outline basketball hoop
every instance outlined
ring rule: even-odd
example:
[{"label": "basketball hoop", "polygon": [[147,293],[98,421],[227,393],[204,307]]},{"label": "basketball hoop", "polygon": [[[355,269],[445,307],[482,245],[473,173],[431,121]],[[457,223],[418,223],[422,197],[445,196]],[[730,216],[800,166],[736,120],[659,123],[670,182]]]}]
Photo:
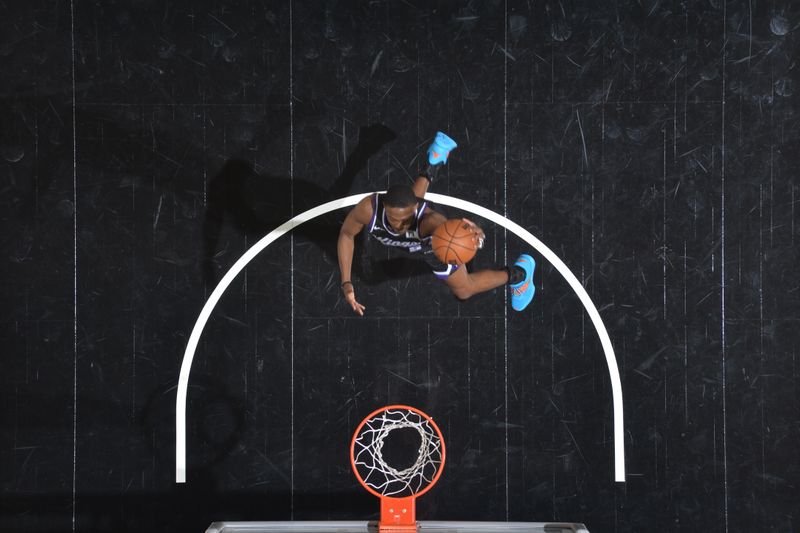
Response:
[{"label": "basketball hoop", "polygon": [[[379,525],[380,530],[392,529],[411,530],[416,528],[415,503],[416,498],[427,492],[438,481],[445,463],[445,444],[440,430],[431,417],[416,408],[402,405],[391,405],[377,410],[367,416],[356,429],[351,442],[350,453],[351,466],[358,480],[365,489],[381,500],[381,514]],[[398,429],[419,438],[417,457],[409,466],[393,465],[387,462],[385,445],[390,434]]]}]

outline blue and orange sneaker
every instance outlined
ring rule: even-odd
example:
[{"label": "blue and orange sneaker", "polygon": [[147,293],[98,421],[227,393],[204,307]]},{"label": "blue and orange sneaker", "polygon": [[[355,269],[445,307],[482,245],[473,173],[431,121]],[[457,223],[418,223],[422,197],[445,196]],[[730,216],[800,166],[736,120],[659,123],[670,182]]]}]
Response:
[{"label": "blue and orange sneaker", "polygon": [[430,165],[436,165],[446,163],[450,151],[457,147],[457,143],[443,132],[437,132],[433,142],[429,147],[427,152]]},{"label": "blue and orange sneaker", "polygon": [[535,293],[535,286],[533,282],[533,277],[536,264],[534,259],[529,255],[525,254],[521,254],[514,265],[521,268],[525,271],[525,278],[521,281],[515,284],[509,285],[512,303],[512,308],[516,311],[522,311],[529,305],[533,298]]}]

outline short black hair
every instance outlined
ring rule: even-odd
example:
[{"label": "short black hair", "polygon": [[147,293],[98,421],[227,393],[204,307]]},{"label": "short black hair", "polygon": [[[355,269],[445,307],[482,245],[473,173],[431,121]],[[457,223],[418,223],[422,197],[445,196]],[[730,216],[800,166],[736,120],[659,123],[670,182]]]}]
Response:
[{"label": "short black hair", "polygon": [[397,184],[389,187],[383,197],[383,203],[389,207],[407,207],[415,205],[421,200],[417,197],[416,197],[412,187],[406,184]]}]

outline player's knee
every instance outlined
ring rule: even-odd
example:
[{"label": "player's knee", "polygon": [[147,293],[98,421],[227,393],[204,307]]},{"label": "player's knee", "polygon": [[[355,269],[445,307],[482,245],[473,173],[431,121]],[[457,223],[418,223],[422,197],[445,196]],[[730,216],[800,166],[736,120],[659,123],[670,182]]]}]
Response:
[{"label": "player's knee", "polygon": [[451,291],[456,298],[460,301],[465,301],[475,294],[473,291],[467,287],[450,287]]}]

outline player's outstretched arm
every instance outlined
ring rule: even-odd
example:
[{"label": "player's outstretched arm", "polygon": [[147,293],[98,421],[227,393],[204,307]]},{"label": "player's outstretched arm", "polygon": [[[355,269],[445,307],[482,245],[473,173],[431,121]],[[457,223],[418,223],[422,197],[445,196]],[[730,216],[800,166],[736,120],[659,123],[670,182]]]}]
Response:
[{"label": "player's outstretched arm", "polygon": [[366,197],[359,202],[348,214],[340,230],[337,246],[338,259],[341,278],[341,289],[347,302],[356,313],[363,316],[365,307],[356,300],[354,286],[351,278],[354,249],[354,239],[363,229],[366,224],[371,220],[373,212],[371,202],[371,197]]},{"label": "player's outstretched arm", "polygon": [[431,208],[427,208],[424,212],[423,216],[419,224],[419,233],[421,237],[426,237],[433,234],[437,227],[442,224],[447,220],[445,216]]},{"label": "player's outstretched arm", "polygon": [[[437,227],[447,221],[445,216],[438,212],[432,209],[427,209],[420,223],[420,236],[425,237],[433,234]],[[483,248],[486,236],[484,231],[472,221],[466,218],[461,219],[473,229],[475,246],[479,250]]]},{"label": "player's outstretched arm", "polygon": [[477,249],[479,250],[483,248],[486,236],[484,231],[472,221],[466,218],[462,218],[462,220],[469,225],[472,229],[475,235],[475,241]]}]

